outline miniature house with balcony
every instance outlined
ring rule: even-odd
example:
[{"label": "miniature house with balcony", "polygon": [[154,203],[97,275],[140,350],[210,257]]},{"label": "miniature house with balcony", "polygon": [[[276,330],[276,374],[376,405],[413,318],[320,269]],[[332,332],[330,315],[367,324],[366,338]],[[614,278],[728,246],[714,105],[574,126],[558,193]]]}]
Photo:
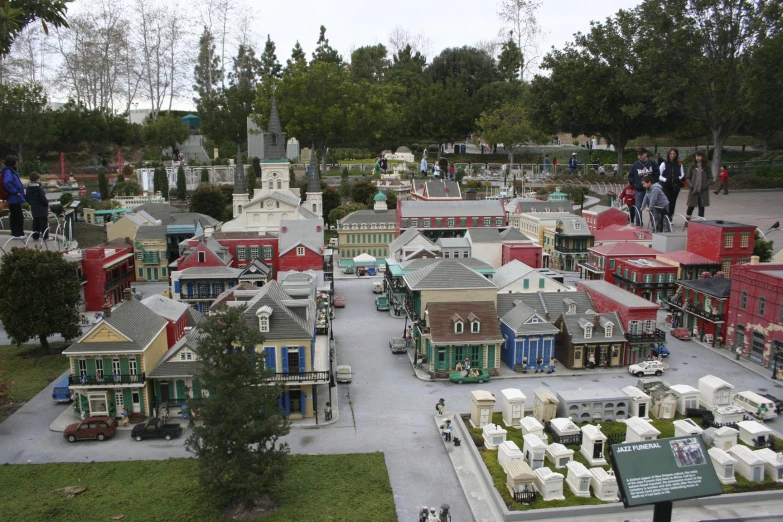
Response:
[{"label": "miniature house with balcony", "polygon": [[590,497],[590,483],[592,476],[589,470],[584,465],[579,462],[574,461],[567,464],[567,472],[566,483],[573,494],[578,497]]},{"label": "miniature house with balcony", "polygon": [[737,462],[737,460],[728,453],[722,449],[713,447],[708,450],[708,453],[717,476],[721,484],[727,485],[736,484],[736,479],[734,475]]}]

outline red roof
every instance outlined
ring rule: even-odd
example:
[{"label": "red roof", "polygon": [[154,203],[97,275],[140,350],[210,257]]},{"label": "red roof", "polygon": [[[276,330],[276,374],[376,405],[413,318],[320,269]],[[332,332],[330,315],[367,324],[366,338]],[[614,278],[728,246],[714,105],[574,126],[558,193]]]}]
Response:
[{"label": "red roof", "polygon": [[601,230],[596,230],[593,235],[596,243],[603,241],[610,241],[614,242],[619,241],[651,241],[652,237],[649,232],[642,230],[634,230],[626,228],[614,229],[611,227],[607,227]]},{"label": "red roof", "polygon": [[702,265],[707,264],[716,265],[720,265],[720,263],[706,257],[684,250],[670,252],[659,254],[658,257],[676,262],[682,265]]},{"label": "red roof", "polygon": [[[494,302],[489,301],[485,302],[455,302],[431,303],[427,304],[428,320],[431,330],[432,343],[444,343],[466,345],[489,342],[502,342],[503,338],[500,329],[496,307]],[[455,332],[454,320],[459,320],[463,322],[463,333],[459,334]],[[471,322],[477,318],[480,325],[478,333],[472,333],[471,328]]]},{"label": "red roof", "polygon": [[[595,246],[588,249],[588,250],[598,254],[609,255],[625,255],[629,256],[634,255],[655,255],[662,254],[662,252],[640,244],[631,242],[632,243],[611,243]],[[598,234],[606,231],[595,231],[596,241],[598,240]],[[612,234],[617,235],[618,231]]]}]

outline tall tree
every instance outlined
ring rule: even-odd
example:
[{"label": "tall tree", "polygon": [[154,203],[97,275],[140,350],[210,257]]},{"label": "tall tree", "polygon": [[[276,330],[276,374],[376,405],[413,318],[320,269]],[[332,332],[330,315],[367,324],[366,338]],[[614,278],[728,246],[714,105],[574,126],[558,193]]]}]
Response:
[{"label": "tall tree", "polygon": [[106,170],[101,167],[98,172],[98,179],[97,177],[99,191],[101,200],[105,200],[109,199],[111,194],[109,188]]},{"label": "tall tree", "polygon": [[323,62],[332,63],[338,65],[342,65],[342,58],[335,49],[330,46],[328,38],[325,37],[326,30],[325,26],[321,25],[320,30],[319,38],[317,42],[317,46],[315,50],[312,54],[312,62]]},{"label": "tall tree", "polygon": [[7,333],[13,342],[18,345],[38,337],[42,349],[49,351],[48,337],[59,334],[68,340],[78,337],[81,333],[78,323],[78,308],[80,301],[81,286],[76,273],[76,264],[69,262],[58,252],[31,249],[13,248],[2,257],[2,277],[0,277],[0,318]]},{"label": "tall tree", "polygon": [[230,216],[226,216],[225,213],[227,202],[220,188],[203,182],[196,190],[191,193],[189,201],[189,208],[190,212],[199,213],[210,216],[219,221],[223,221],[227,218],[230,219]]},{"label": "tall tree", "polygon": [[197,60],[194,70],[194,83],[193,88],[198,97],[193,100],[198,104],[201,99],[211,96],[214,92],[217,84],[222,80],[223,71],[221,67],[220,57],[216,53],[215,38],[205,26],[199,40],[198,48],[199,50]]},{"label": "tall tree", "polygon": [[549,136],[534,126],[529,118],[525,106],[521,103],[512,103],[506,102],[499,109],[489,112],[484,112],[476,123],[481,137],[490,144],[504,143],[508,154],[510,163],[514,162],[513,145],[524,143],[543,143],[548,141]]},{"label": "tall tree", "polygon": [[744,78],[743,91],[748,119],[743,126],[743,130],[761,139],[763,152],[767,152],[769,142],[783,130],[783,112],[780,108],[779,99],[780,88],[783,83],[783,62],[780,58],[783,54],[783,33],[779,33],[771,38],[766,39],[752,52]]},{"label": "tall tree", "polygon": [[176,147],[180,143],[184,142],[190,134],[188,127],[177,117],[169,112],[155,120],[150,117],[145,120],[143,130],[144,141],[148,144],[159,148],[159,150]]},{"label": "tall tree", "polygon": [[471,96],[484,85],[499,80],[500,76],[494,61],[490,55],[473,47],[466,46],[459,48],[449,48],[445,49],[433,59],[428,71],[433,81],[442,83],[461,84],[467,95]]},{"label": "tall tree", "polygon": [[781,29],[781,3],[775,2],[744,0],[648,0],[640,7],[649,15],[656,14],[660,34],[666,34],[667,38],[657,39],[647,49],[658,76],[658,104],[662,107],[673,107],[690,118],[705,122],[709,126],[713,142],[712,170],[715,177],[722,161],[723,147],[727,138],[738,131],[749,117],[743,86],[750,59],[755,48]]},{"label": "tall tree", "polygon": [[392,54],[397,54],[406,48],[409,48],[412,54],[421,56],[425,61],[428,56],[433,45],[433,40],[424,32],[416,33],[412,33],[407,29],[397,24],[390,32],[388,38],[389,48]]},{"label": "tall tree", "polygon": [[518,76],[521,80],[531,73],[539,57],[539,47],[542,34],[536,13],[543,4],[542,0],[501,0],[497,15],[505,25],[499,32],[499,36],[505,36],[509,30],[515,40],[516,46],[525,57],[519,64]]},{"label": "tall tree", "polygon": [[0,141],[16,153],[20,161],[24,160],[25,150],[30,146],[39,146],[48,138],[50,130],[49,123],[51,111],[46,108],[47,100],[41,84],[29,85],[10,85],[0,84]]},{"label": "tall tree", "polygon": [[510,38],[501,45],[501,52],[498,58],[498,68],[501,75],[506,81],[521,80],[521,72],[523,69],[524,56],[521,50],[513,38]]},{"label": "tall tree", "polygon": [[[323,215],[328,224],[329,216],[332,210],[340,206],[341,200],[340,192],[336,189],[329,187],[323,189],[322,197],[323,205]],[[329,223],[333,225],[337,223]]]},{"label": "tall tree", "polygon": [[297,40],[292,50],[291,58],[287,60],[287,68],[291,68],[293,65],[302,64],[306,64],[306,56],[300,44]]},{"label": "tall tree", "polygon": [[281,385],[269,380],[275,373],[265,358],[263,343],[264,338],[258,329],[256,316],[252,316],[253,329],[245,313],[245,307],[224,307],[217,314],[209,316],[201,326],[201,338],[195,350],[198,356],[198,378],[203,389],[209,390],[209,398],[197,397],[188,401],[191,409],[197,411],[203,425],[196,426],[186,442],[186,448],[198,458],[200,482],[212,493],[225,503],[240,502],[246,510],[250,510],[269,488],[281,477],[285,470],[288,445],[279,440],[291,430],[288,421],[279,410],[277,400],[282,392]]},{"label": "tall tree", "polygon": [[263,53],[260,60],[261,62],[260,74],[262,81],[266,82],[268,81],[273,82],[280,79],[282,72],[282,67],[276,56],[276,48],[274,43],[271,39],[270,35],[267,35],[267,39]]},{"label": "tall tree", "polygon": [[351,57],[351,69],[353,76],[356,80],[365,80],[371,82],[383,81],[388,71],[390,63],[387,57],[387,50],[383,44],[375,44],[377,45],[359,47],[352,52]]},{"label": "tall tree", "polygon": [[186,177],[184,169],[182,165],[179,165],[177,172],[177,178],[176,182],[177,190],[177,199],[181,201],[185,200],[187,196],[187,188]]},{"label": "tall tree", "polygon": [[8,55],[15,38],[31,23],[39,20],[44,31],[47,35],[49,25],[57,28],[62,27],[69,27],[66,18],[67,4],[73,0],[29,0],[25,1],[1,0],[0,5],[0,58]]}]

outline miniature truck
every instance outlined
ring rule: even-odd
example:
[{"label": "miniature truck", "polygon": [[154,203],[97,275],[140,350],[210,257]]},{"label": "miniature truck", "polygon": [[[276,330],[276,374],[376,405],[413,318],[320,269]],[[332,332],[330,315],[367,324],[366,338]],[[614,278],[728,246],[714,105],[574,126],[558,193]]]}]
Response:
[{"label": "miniature truck", "polygon": [[149,438],[164,438],[170,440],[181,435],[182,431],[181,425],[177,423],[171,424],[166,424],[159,418],[152,418],[145,422],[137,425],[135,425],[131,433],[131,437],[137,441]]}]

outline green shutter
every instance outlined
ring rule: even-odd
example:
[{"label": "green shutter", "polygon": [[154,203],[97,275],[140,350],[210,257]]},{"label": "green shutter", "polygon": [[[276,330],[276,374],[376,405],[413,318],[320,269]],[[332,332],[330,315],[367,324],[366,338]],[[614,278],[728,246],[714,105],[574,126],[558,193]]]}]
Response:
[{"label": "green shutter", "polygon": [[87,375],[93,378],[96,374],[96,367],[95,360],[93,359],[87,359],[86,361],[86,365]]},{"label": "green shutter", "polygon": [[109,416],[112,417],[116,417],[117,415],[116,407],[115,398],[113,390],[109,390],[108,395],[108,408]]},{"label": "green shutter", "polygon": [[188,397],[186,397],[185,384],[184,380],[180,379],[176,381],[176,398],[179,399],[184,399]]},{"label": "green shutter", "polygon": [[528,278],[524,279],[524,289],[529,289],[529,284],[530,282]]},{"label": "green shutter", "polygon": [[487,368],[493,368],[496,366],[495,357],[496,349],[495,345],[488,345],[488,349]]},{"label": "green shutter", "polygon": [[127,375],[130,373],[129,370],[129,365],[127,357],[121,357],[120,360],[120,373],[123,375]]},{"label": "green shutter", "polygon": [[193,397],[196,398],[201,398],[201,384],[199,380],[197,379],[193,379],[192,384]]}]

